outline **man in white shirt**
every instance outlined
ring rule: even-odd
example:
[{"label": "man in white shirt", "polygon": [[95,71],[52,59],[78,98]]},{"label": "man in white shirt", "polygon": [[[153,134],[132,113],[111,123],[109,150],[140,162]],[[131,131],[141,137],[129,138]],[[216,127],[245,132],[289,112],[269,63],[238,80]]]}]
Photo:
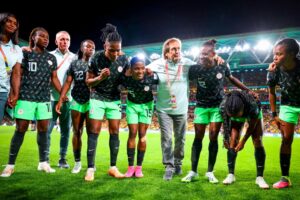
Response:
[{"label": "man in white shirt", "polygon": [[[174,173],[179,175],[182,174],[181,166],[184,155],[184,149],[188,108],[189,90],[188,72],[191,65],[195,64],[195,62],[189,59],[181,57],[181,41],[177,38],[169,38],[163,45],[163,58],[157,60],[146,66],[159,75],[159,82],[157,92],[157,100],[156,105],[161,133],[161,143],[163,158],[163,163],[166,167],[163,179],[168,181],[172,179]],[[175,142],[174,151],[172,148],[172,128],[174,132]]]},{"label": "man in white shirt", "polygon": [[[55,110],[56,105],[58,102],[60,94],[52,87],[51,94],[51,102],[53,117],[50,123],[47,134],[48,136],[48,160],[49,162],[50,146],[52,129],[56,123],[58,117],[59,119],[59,123],[61,135],[60,144],[60,159],[57,165],[61,168],[70,168],[66,160],[66,156],[68,145],[70,132],[71,122],[70,110],[69,109],[71,97],[70,93],[67,93],[68,101],[64,102],[61,108],[61,113],[62,114],[58,115]],[[55,42],[58,48],[50,52],[52,54],[56,57],[58,66],[57,67],[57,73],[60,83],[62,86],[66,80],[67,75],[67,71],[72,61],[76,59],[76,55],[69,51],[70,43],[70,36],[68,32],[64,31],[61,31],[56,34],[56,38]]]}]

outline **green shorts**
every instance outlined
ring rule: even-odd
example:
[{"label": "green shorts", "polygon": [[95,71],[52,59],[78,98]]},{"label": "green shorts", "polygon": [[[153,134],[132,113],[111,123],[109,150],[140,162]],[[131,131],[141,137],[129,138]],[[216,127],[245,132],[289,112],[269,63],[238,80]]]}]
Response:
[{"label": "green shorts", "polygon": [[137,123],[151,124],[154,105],[153,101],[148,102],[143,104],[137,104],[127,100],[126,115],[126,119],[128,124],[139,124]]},{"label": "green shorts", "polygon": [[52,112],[51,103],[49,102],[35,102],[22,100],[18,100],[14,111],[14,117],[18,119],[32,120],[36,119],[37,120],[42,120],[51,119],[52,117]]},{"label": "green shorts", "polygon": [[220,112],[219,107],[211,108],[196,107],[195,111],[194,109],[194,123],[197,124],[209,124],[211,122],[223,122],[222,116],[221,116]]},{"label": "green shorts", "polygon": [[83,104],[81,104],[77,102],[73,99],[72,101],[69,109],[72,110],[73,110],[77,111],[81,113],[85,113],[89,111],[89,101]]},{"label": "green shorts", "polygon": [[[232,117],[230,118],[232,121],[241,122],[246,122],[248,118],[242,117]],[[258,119],[262,119],[263,118],[263,114],[261,110],[258,116]]]},{"label": "green shorts", "polygon": [[300,107],[288,106],[283,105],[281,106],[280,107],[279,118],[284,121],[289,123],[296,124],[298,123],[298,120],[300,112]]},{"label": "green shorts", "polygon": [[121,119],[121,101],[115,101],[111,102],[103,101],[92,99],[90,99],[90,107],[89,118],[93,119],[102,120],[105,114],[107,119]]}]

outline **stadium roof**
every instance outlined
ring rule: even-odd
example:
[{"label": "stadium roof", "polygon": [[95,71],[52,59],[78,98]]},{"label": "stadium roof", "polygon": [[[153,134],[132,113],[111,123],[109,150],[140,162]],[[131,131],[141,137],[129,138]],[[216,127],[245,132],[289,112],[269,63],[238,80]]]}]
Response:
[{"label": "stadium roof", "polygon": [[[300,26],[295,28],[289,28],[285,29],[275,30],[260,32],[254,32],[250,33],[207,37],[190,39],[186,40],[182,40],[182,49],[183,55],[192,59],[196,61],[199,53],[200,48],[203,42],[212,39],[217,39],[217,44],[216,49],[217,53],[231,65],[231,69],[258,68],[265,68],[272,60],[272,49],[274,44],[278,41],[284,38],[290,37],[300,41]],[[145,56],[146,62],[150,62],[160,57],[161,56],[163,40],[162,43],[156,43],[133,46],[124,47],[123,50],[128,56],[134,56],[139,54]]]},{"label": "stadium roof", "polygon": [[19,38],[19,46],[22,46],[20,47],[24,46],[28,46],[29,45],[28,41],[24,40]]}]

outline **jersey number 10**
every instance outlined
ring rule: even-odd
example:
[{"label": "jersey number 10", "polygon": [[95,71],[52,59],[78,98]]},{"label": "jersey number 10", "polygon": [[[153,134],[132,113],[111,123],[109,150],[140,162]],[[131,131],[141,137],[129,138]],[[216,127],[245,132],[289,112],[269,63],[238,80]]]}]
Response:
[{"label": "jersey number 10", "polygon": [[36,72],[37,70],[37,62],[29,62],[28,65],[28,70],[32,72]]}]

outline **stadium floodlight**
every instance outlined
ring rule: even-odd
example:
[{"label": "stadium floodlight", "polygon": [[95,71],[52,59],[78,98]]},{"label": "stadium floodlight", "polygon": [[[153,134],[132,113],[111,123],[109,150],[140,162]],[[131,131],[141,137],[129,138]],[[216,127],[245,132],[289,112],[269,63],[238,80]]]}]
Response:
[{"label": "stadium floodlight", "polygon": [[160,55],[156,53],[153,53],[150,55],[150,59],[153,60],[151,61],[156,60],[160,58]]},{"label": "stadium floodlight", "polygon": [[146,57],[145,53],[137,53],[139,54],[135,55],[141,59],[145,60]]},{"label": "stadium floodlight", "polygon": [[271,49],[272,47],[271,43],[269,42],[271,41],[265,40],[261,40],[255,45],[254,49],[260,51],[266,51]]},{"label": "stadium floodlight", "polygon": [[238,44],[238,46],[237,44],[234,48],[235,51],[242,51],[242,46]]},{"label": "stadium floodlight", "polygon": [[246,51],[250,49],[250,45],[247,43],[242,44],[244,45],[237,44],[234,48],[235,51],[237,51],[241,52]]},{"label": "stadium floodlight", "polygon": [[250,44],[246,43],[244,43],[243,48],[242,47],[243,51],[246,51],[250,49]]},{"label": "stadium floodlight", "polygon": [[226,53],[230,52],[231,48],[230,46],[222,46],[224,47],[219,47],[216,51],[216,53]]},{"label": "stadium floodlight", "polygon": [[192,47],[190,51],[190,56],[191,54],[194,58],[199,56],[200,50],[198,47]]}]

